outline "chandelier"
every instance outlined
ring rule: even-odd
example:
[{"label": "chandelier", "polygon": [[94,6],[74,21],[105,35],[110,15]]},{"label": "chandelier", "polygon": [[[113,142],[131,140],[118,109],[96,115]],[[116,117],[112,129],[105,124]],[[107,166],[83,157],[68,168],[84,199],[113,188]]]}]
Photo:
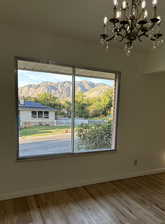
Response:
[{"label": "chandelier", "polygon": [[147,7],[146,0],[131,0],[130,4],[127,0],[123,0],[120,7],[118,0],[113,0],[113,16],[110,18],[104,16],[103,32],[100,36],[100,42],[107,50],[111,41],[115,41],[124,42],[124,49],[127,56],[129,56],[134,46],[136,41],[142,42],[144,38],[151,40],[154,49],[162,45],[164,41],[162,38],[162,34],[160,30],[161,20],[160,15],[159,17],[157,13],[158,1],[156,0],[152,0],[152,10],[149,14],[149,10]]}]

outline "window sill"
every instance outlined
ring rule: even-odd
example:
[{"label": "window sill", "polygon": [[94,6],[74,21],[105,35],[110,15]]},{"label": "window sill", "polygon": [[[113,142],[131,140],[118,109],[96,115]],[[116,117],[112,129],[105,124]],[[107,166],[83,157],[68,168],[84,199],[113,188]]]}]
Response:
[{"label": "window sill", "polygon": [[49,154],[32,156],[18,157],[17,158],[16,162],[32,161],[49,160],[63,158],[69,158],[73,157],[88,156],[95,155],[100,154],[98,155],[102,154],[115,152],[118,150],[114,149],[110,149],[110,150],[97,151],[81,152],[60,154]]}]

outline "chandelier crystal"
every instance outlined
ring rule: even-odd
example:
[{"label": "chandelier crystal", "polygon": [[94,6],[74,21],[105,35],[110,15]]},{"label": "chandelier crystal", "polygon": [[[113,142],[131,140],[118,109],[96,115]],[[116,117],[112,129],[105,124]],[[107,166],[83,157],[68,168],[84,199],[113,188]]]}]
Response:
[{"label": "chandelier crystal", "polygon": [[142,42],[143,38],[148,38],[152,42],[153,48],[159,47],[163,44],[164,40],[162,39],[163,35],[161,32],[160,27],[161,23],[161,19],[157,12],[158,4],[158,0],[152,0],[152,12],[149,17],[149,10],[147,7],[146,0],[131,0],[131,2],[127,0],[122,0],[121,5],[119,5],[119,0],[113,0],[113,16],[110,18],[104,16],[103,27],[103,32],[100,36],[100,42],[107,50],[111,41],[115,41],[124,42],[124,50],[129,57],[136,41]]}]

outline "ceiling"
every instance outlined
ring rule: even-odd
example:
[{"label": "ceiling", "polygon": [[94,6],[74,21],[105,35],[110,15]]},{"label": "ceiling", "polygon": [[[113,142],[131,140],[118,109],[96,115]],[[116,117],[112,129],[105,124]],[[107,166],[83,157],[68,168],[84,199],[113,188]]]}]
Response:
[{"label": "ceiling", "polygon": [[[110,16],[112,12],[112,4],[113,0],[0,0],[0,24],[6,24],[10,25],[15,26],[29,30],[35,30],[53,33],[57,35],[62,36],[88,41],[98,41],[99,34],[102,29],[102,23],[104,15]],[[160,14],[162,18],[164,16],[165,8],[165,1],[159,1],[160,9]],[[165,22],[162,26],[162,28],[165,32]],[[148,0],[148,4],[151,4],[151,0]]]}]

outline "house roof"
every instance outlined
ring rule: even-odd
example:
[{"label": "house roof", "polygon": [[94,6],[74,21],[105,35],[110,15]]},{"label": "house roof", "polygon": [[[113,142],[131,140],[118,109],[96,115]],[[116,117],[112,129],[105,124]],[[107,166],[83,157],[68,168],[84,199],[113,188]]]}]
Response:
[{"label": "house roof", "polygon": [[51,111],[55,111],[55,109],[42,104],[37,102],[29,101],[24,101],[24,103],[23,104],[19,104],[19,108],[22,109],[38,109]]}]

